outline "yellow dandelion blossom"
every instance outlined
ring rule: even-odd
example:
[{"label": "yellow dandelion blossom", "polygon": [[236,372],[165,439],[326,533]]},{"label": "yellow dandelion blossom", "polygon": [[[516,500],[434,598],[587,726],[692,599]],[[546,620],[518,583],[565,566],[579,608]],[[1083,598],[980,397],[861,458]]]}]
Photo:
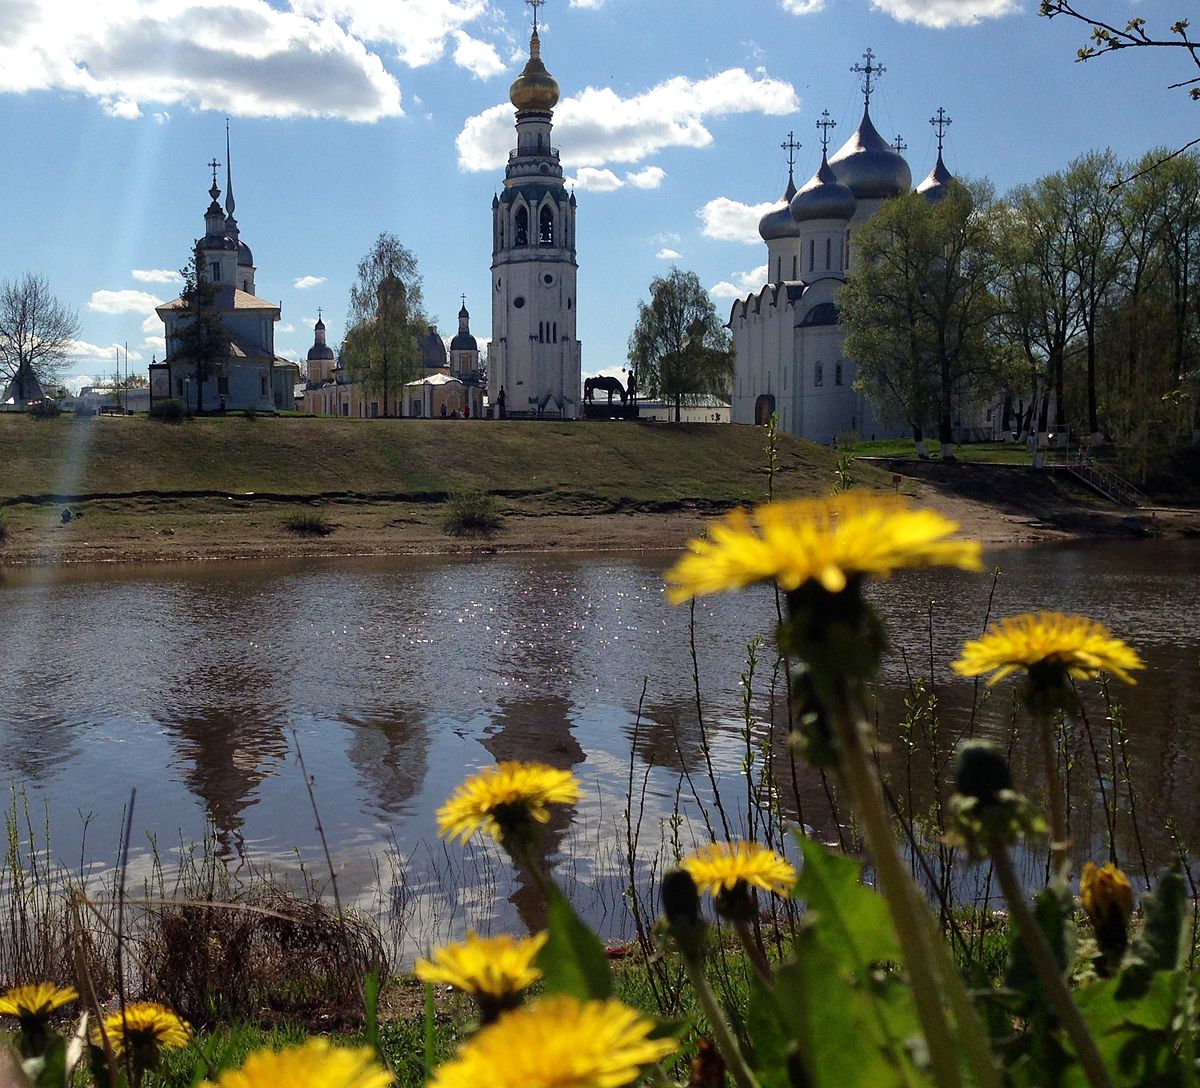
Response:
[{"label": "yellow dandelion blossom", "polygon": [[223,1071],[216,1082],[203,1081],[201,1088],[345,1088],[385,1088],[393,1083],[392,1075],[379,1063],[370,1047],[341,1047],[333,1045],[326,1039],[314,1038],[303,1044],[280,1050],[262,1049],[251,1053],[239,1069]]},{"label": "yellow dandelion blossom", "polygon": [[885,577],[897,569],[943,565],[978,571],[982,566],[980,545],[972,541],[948,539],[958,528],[958,524],[930,510],[916,509],[897,496],[850,492],[826,498],[800,499],[760,505],[751,512],[739,509],[711,527],[707,537],[689,542],[689,551],[667,573],[669,601],[676,604],[695,596],[738,589],[755,582],[774,581],[787,593],[813,581],[831,593],[839,593],[857,576]]},{"label": "yellow dandelion blossom", "polygon": [[636,1080],[643,1068],[675,1051],[677,1043],[670,1038],[651,1038],[655,1023],[617,1000],[581,1002],[567,995],[555,995],[501,1016],[460,1048],[457,1057],[437,1068],[429,1088],[617,1088]]},{"label": "yellow dandelion blossom", "polygon": [[78,991],[73,987],[60,987],[48,981],[9,988],[0,998],[0,1014],[23,1018],[30,1017],[45,1017],[62,1006],[78,999]]},{"label": "yellow dandelion blossom", "polygon": [[507,761],[499,763],[474,775],[463,782],[437,812],[438,835],[451,840],[457,838],[464,844],[480,829],[500,842],[508,831],[534,823],[543,824],[549,821],[549,804],[572,804],[580,798],[580,785],[573,773],[534,762]]},{"label": "yellow dandelion blossom", "polygon": [[1145,667],[1139,655],[1123,641],[1113,636],[1103,624],[1084,617],[1045,611],[1012,616],[991,625],[981,639],[965,643],[961,657],[951,665],[959,675],[976,676],[992,673],[987,682],[990,686],[1017,670],[1031,671],[1046,668],[1063,672],[1078,680],[1090,679],[1105,671],[1130,684],[1136,683],[1128,672]]},{"label": "yellow dandelion blossom", "polygon": [[1098,927],[1110,918],[1118,920],[1122,926],[1128,921],[1133,909],[1133,888],[1125,874],[1115,864],[1109,863],[1100,868],[1090,861],[1084,865],[1080,880],[1080,900],[1085,911],[1093,922]]},{"label": "yellow dandelion blossom", "polygon": [[[152,1064],[159,1050],[186,1047],[191,1037],[191,1027],[173,1011],[162,1004],[147,1001],[128,1004],[123,1012],[119,1009],[104,1018],[103,1029],[115,1054],[120,1055],[128,1049],[137,1057],[146,1058],[146,1064]],[[100,1031],[93,1030],[93,1041],[100,1046]]]},{"label": "yellow dandelion blossom", "polygon": [[773,851],[759,844],[745,841],[734,841],[726,843],[713,843],[700,848],[681,862],[681,868],[688,872],[701,892],[716,895],[723,891],[732,891],[740,883],[754,886],[784,897],[788,895],[797,878],[797,873],[792,865]]},{"label": "yellow dandelion blossom", "polygon": [[413,969],[418,978],[431,983],[449,985],[474,997],[502,1002],[512,999],[541,978],[541,972],[533,962],[549,936],[545,932],[519,939],[508,935],[481,937],[470,931],[465,941],[447,945],[435,950],[431,960],[418,960]]}]

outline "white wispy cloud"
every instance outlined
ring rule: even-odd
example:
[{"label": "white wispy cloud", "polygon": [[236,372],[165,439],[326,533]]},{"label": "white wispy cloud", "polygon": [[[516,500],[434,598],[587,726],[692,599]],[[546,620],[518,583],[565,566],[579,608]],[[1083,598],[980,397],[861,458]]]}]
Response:
[{"label": "white wispy cloud", "polygon": [[[563,99],[555,109],[555,118],[570,135],[569,143],[560,149],[565,163],[600,167],[609,163],[636,163],[669,147],[705,148],[714,142],[707,124],[711,119],[735,114],[756,113],[773,116],[794,112],[801,107],[793,86],[760,70],[753,73],[734,67],[698,81],[678,75],[626,99],[610,88],[586,87],[579,95]],[[456,141],[460,166],[467,171],[495,170],[505,164],[512,139],[513,109],[506,102],[467,119]]]},{"label": "white wispy cloud", "polygon": [[293,280],[293,287],[301,290],[310,288],[326,282],[326,277],[310,275],[304,275]]},{"label": "white wispy cloud", "polygon": [[182,277],[179,271],[168,269],[132,269],[131,274],[133,279],[139,282],[163,284],[174,284],[182,282]]},{"label": "white wispy cloud", "polygon": [[[84,363],[95,361],[106,363],[115,369],[117,356],[119,352],[123,354],[123,345],[115,343],[105,346],[79,339],[69,341],[67,348],[68,354],[79,362]],[[137,352],[130,352],[130,359],[135,358]]]},{"label": "white wispy cloud", "polygon": [[625,179],[629,185],[641,189],[656,189],[660,187],[666,176],[666,171],[659,167],[651,165],[641,170],[627,173]]},{"label": "white wispy cloud", "polygon": [[702,221],[702,233],[707,237],[719,240],[755,244],[762,243],[758,231],[758,223],[764,214],[776,207],[776,202],[767,202],[750,206],[723,196],[708,201],[696,214]]},{"label": "white wispy cloud", "polygon": [[107,314],[142,313],[148,310],[152,311],[157,306],[161,305],[163,300],[154,295],[144,291],[130,289],[114,290],[98,290],[93,292],[88,301],[87,308],[93,311]]},{"label": "white wispy cloud", "polygon": [[295,331],[295,325],[290,323],[281,323],[276,325],[276,332],[280,334],[287,334]]},{"label": "white wispy cloud", "polygon": [[[365,122],[402,113],[400,87],[376,54],[338,22],[309,13],[299,2],[290,10],[280,10],[264,0],[113,0],[105,4],[82,4],[74,0],[10,0],[6,14],[6,32],[0,44],[0,92],[55,90],[92,97],[110,116],[137,118],[146,104],[227,111],[238,115],[274,117],[329,116]],[[448,0],[421,0],[428,7],[459,7]]]},{"label": "white wispy cloud", "polygon": [[473,37],[462,30],[454,31],[454,37],[456,44],[453,56],[454,62],[460,67],[470,72],[479,79],[487,79],[503,73],[506,69],[506,64],[501,59],[496,49],[492,44]]},{"label": "white wispy cloud", "polygon": [[148,337],[154,337],[163,331],[163,323],[156,314],[152,310],[144,319],[141,326],[141,332]]},{"label": "white wispy cloud", "polygon": [[901,22],[910,22],[936,29],[974,24],[983,20],[1018,14],[1022,9],[1018,0],[935,0],[872,0],[872,7],[886,13]]},{"label": "white wispy cloud", "polygon": [[761,289],[766,282],[768,272],[767,265],[763,264],[746,272],[734,273],[730,280],[721,281],[709,288],[709,294],[715,298],[742,298]]},{"label": "white wispy cloud", "polygon": [[158,356],[165,355],[165,337],[161,336],[146,336],[143,340],[142,347],[153,352]]},{"label": "white wispy cloud", "polygon": [[655,254],[656,259],[665,260],[675,260],[681,257],[681,253],[673,249],[664,247]]},{"label": "white wispy cloud", "polygon": [[825,0],[780,0],[780,7],[785,11],[797,15],[805,15],[819,12],[825,9]]},{"label": "white wispy cloud", "polygon": [[573,185],[581,190],[597,192],[609,192],[623,187],[624,183],[619,176],[609,169],[584,166],[578,169],[573,178],[566,179],[568,184]]}]

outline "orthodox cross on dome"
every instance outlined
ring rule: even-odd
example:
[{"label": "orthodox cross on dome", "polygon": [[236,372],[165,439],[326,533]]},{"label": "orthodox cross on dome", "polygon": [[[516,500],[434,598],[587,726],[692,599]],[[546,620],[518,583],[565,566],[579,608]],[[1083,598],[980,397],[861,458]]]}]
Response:
[{"label": "orthodox cross on dome", "polygon": [[934,128],[937,134],[938,140],[938,151],[940,156],[943,149],[944,135],[946,130],[953,121],[945,112],[943,107],[939,107],[936,115],[930,119],[930,123]]},{"label": "orthodox cross on dome", "polygon": [[856,64],[849,69],[853,72],[863,76],[862,88],[865,100],[865,107],[869,108],[869,103],[873,88],[875,78],[885,73],[887,69],[882,66],[874,64],[875,58],[872,50],[869,46],[862,58],[866,61],[866,65]]},{"label": "orthodox cross on dome", "polygon": [[465,293],[464,293],[459,297],[461,297],[461,301],[463,308],[465,308],[466,298]]},{"label": "orthodox cross on dome", "polygon": [[538,27],[538,8],[544,4],[546,0],[524,0],[532,8],[532,24],[533,30],[536,34]]},{"label": "orthodox cross on dome", "polygon": [[322,320],[322,309],[320,306],[318,309],[318,322],[319,324]]},{"label": "orthodox cross on dome", "polygon": [[212,173],[212,185],[216,187],[216,172],[221,164],[214,158],[207,163],[205,165],[211,169]]},{"label": "orthodox cross on dome", "polygon": [[901,134],[897,134],[892,144],[892,146],[896,151],[899,154],[908,149],[908,145],[904,142]]},{"label": "orthodox cross on dome", "polygon": [[793,131],[789,131],[787,140],[779,146],[788,152],[789,178],[793,174],[795,159],[795,151],[801,148],[802,144],[795,140]]},{"label": "orthodox cross on dome", "polygon": [[830,135],[830,130],[836,127],[837,122],[832,120],[827,109],[822,112],[821,117],[817,119],[816,126],[822,130],[821,139],[823,156],[827,151]]}]

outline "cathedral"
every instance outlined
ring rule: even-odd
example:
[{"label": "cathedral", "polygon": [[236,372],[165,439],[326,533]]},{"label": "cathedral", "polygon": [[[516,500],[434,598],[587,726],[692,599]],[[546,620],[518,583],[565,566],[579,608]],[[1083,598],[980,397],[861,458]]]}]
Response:
[{"label": "cathedral", "polygon": [[[816,174],[797,191],[793,177],[795,143],[789,133],[789,179],[783,198],[760,221],[759,232],[767,247],[767,284],[756,293],[733,303],[729,321],[736,355],[731,414],[733,423],[765,424],[775,412],[781,431],[825,444],[854,434],[865,439],[899,433],[899,425],[882,418],[864,394],[854,388],[856,365],[841,353],[845,334],[840,324],[835,295],[854,265],[854,232],[888,200],[912,189],[912,175],[899,140],[894,148],[875,129],[868,111],[874,78],[883,72],[868,49],[865,64],[851,69],[863,76],[864,111],[857,129],[833,155],[828,154],[830,132],[836,125],[826,110],[816,124],[821,133],[822,159]],[[942,138],[949,121],[941,109],[933,122],[938,133],[938,163],[916,190],[932,201],[940,200],[952,179],[942,160]]]},{"label": "cathedral", "polygon": [[516,149],[509,153],[503,190],[493,198],[492,333],[488,346],[488,398],[494,417],[575,419],[580,413],[581,346],[576,336],[576,301],[575,196],[566,192],[558,150],[551,143],[553,109],[559,99],[559,88],[541,60],[536,18],[537,2],[533,5],[535,14],[529,61],[510,89],[510,99],[516,111]]},{"label": "cathedral", "polygon": [[182,348],[180,332],[190,319],[185,301],[180,297],[155,308],[165,327],[166,353],[163,362],[152,362],[149,367],[151,404],[171,399],[181,401],[188,409],[200,411],[292,409],[299,368],[295,363],[274,354],[274,327],[282,315],[278,305],[255,296],[255,265],[250,247],[241,239],[235,211],[227,127],[226,194],[222,209],[216,171],[220,164],[213,159],[210,203],[204,215],[205,234],[199,241],[202,259],[199,273],[216,287],[216,306],[228,338],[227,347],[202,383],[197,381],[195,360]]}]

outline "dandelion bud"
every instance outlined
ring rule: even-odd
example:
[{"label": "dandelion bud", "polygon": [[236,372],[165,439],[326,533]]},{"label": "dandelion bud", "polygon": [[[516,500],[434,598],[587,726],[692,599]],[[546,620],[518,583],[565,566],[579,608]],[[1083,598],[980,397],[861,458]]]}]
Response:
[{"label": "dandelion bud", "polygon": [[700,921],[700,898],[695,882],[687,870],[675,869],[667,872],[662,879],[661,896],[664,914],[670,923],[685,922],[694,923]]},{"label": "dandelion bud", "polygon": [[963,742],[957,750],[955,762],[956,791],[965,797],[976,799],[979,805],[984,806],[995,804],[1001,791],[1012,789],[1012,781],[1006,757],[989,741],[976,740]]},{"label": "dandelion bud", "polygon": [[1080,881],[1080,900],[1092,926],[1102,955],[1102,973],[1107,974],[1119,966],[1128,943],[1128,925],[1133,907],[1133,891],[1131,883],[1122,871],[1110,862],[1101,868],[1088,861],[1084,866]]}]

